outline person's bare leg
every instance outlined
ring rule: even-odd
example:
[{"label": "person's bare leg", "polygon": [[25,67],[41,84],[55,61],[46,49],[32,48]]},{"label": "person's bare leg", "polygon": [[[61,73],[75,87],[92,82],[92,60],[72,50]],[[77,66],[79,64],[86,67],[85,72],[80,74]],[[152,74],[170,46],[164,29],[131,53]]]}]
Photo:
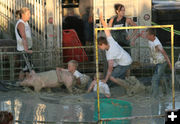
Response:
[{"label": "person's bare leg", "polygon": [[128,84],[127,84],[122,80],[118,78],[110,77],[110,80],[119,85],[127,89],[129,86]]}]

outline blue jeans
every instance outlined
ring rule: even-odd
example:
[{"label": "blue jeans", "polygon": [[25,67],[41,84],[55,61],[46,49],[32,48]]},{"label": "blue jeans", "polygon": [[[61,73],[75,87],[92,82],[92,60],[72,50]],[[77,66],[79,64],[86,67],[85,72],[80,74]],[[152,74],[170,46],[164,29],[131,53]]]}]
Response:
[{"label": "blue jeans", "polygon": [[[115,78],[125,79],[126,73],[130,66],[131,65],[123,66],[119,65],[115,67],[114,68],[112,72],[111,76]],[[114,85],[116,84],[111,81],[108,81],[108,83],[110,87]]]},{"label": "blue jeans", "polygon": [[156,64],[154,75],[153,75],[151,83],[152,83],[152,95],[155,99],[156,98],[159,96],[159,84],[160,80],[163,76],[165,71],[165,69],[167,65],[167,64],[165,61],[164,63]]}]

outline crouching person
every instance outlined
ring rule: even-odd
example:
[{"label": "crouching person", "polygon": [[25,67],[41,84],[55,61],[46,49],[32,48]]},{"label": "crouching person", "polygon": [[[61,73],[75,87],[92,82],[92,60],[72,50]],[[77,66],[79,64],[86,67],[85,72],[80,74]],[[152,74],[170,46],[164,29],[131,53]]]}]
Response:
[{"label": "crouching person", "polygon": [[[99,89],[100,97],[102,98],[106,97],[105,98],[107,97],[108,98],[111,96],[109,87],[108,87],[107,83],[105,83],[101,81],[104,77],[102,73],[100,71],[99,74]],[[89,87],[87,92],[90,93],[92,90],[93,88],[93,92],[94,92],[96,96],[97,90],[97,80],[96,75],[94,75],[94,79],[90,85],[90,87]]]},{"label": "crouching person", "polygon": [[76,84],[80,89],[85,90],[85,89],[87,85],[90,80],[90,77],[87,75],[81,73],[77,70],[78,66],[78,62],[75,60],[70,60],[68,63],[68,69],[58,68],[55,69],[58,71],[62,70],[71,72],[75,77],[76,79]]}]

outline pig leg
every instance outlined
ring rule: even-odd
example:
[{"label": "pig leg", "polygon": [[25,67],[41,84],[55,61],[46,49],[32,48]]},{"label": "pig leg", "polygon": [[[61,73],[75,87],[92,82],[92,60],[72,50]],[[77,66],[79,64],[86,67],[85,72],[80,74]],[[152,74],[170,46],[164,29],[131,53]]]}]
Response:
[{"label": "pig leg", "polygon": [[35,92],[39,92],[44,86],[45,88],[45,84],[43,80],[41,80],[41,78],[39,76],[35,75],[33,75],[32,78],[34,85],[33,84]]}]

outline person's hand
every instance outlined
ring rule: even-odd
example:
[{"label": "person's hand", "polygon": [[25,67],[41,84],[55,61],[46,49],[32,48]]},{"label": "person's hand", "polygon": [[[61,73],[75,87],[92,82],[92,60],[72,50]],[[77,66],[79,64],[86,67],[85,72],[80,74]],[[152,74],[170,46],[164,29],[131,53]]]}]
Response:
[{"label": "person's hand", "polygon": [[172,72],[172,66],[173,65],[169,64],[169,67]]},{"label": "person's hand", "polygon": [[32,50],[28,50],[25,52],[32,54],[33,51]]},{"label": "person's hand", "polygon": [[93,16],[89,16],[88,21],[88,23],[93,23]]},{"label": "person's hand", "polygon": [[133,40],[130,44],[131,46],[135,46],[135,40]]},{"label": "person's hand", "polygon": [[58,68],[59,71],[61,71],[65,68],[60,68],[62,67]]}]

